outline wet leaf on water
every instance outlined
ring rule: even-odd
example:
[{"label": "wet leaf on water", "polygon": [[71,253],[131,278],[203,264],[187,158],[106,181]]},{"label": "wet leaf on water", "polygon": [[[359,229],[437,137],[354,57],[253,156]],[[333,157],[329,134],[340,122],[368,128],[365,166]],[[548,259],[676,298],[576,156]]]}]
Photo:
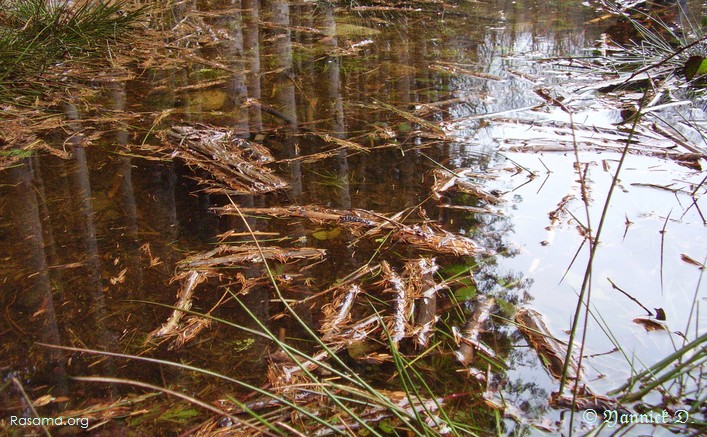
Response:
[{"label": "wet leaf on water", "polygon": [[38,398],[32,402],[32,406],[36,407],[40,407],[45,406],[55,401],[54,397],[50,395],[45,395]]},{"label": "wet leaf on water", "polygon": [[243,352],[251,348],[251,347],[255,342],[256,341],[252,338],[245,338],[247,339],[239,340],[235,340],[233,343],[233,347],[232,351],[235,352]]},{"label": "wet leaf on water", "polygon": [[666,326],[658,321],[651,319],[639,317],[634,319],[633,318],[633,322],[637,324],[642,325],[647,332],[656,331],[662,331],[667,330]]},{"label": "wet leaf on water", "polygon": [[400,122],[398,126],[398,131],[401,133],[409,133],[413,129],[411,124],[408,122]]},{"label": "wet leaf on water", "polygon": [[691,80],[696,77],[698,77],[707,74],[707,60],[703,56],[695,55],[690,57],[689,57],[684,66],[684,74],[687,80]]},{"label": "wet leaf on water", "polygon": [[454,295],[457,301],[461,302],[469,300],[476,296],[477,292],[476,286],[472,285],[469,286],[461,287],[454,292]]},{"label": "wet leaf on water", "polygon": [[385,419],[380,422],[379,423],[379,427],[382,432],[389,434],[394,434],[395,432],[395,426],[391,419]]},{"label": "wet leaf on water", "polygon": [[372,342],[360,341],[354,341],[347,347],[347,351],[350,357],[357,360],[375,351],[378,347],[378,345]]},{"label": "wet leaf on water", "polygon": [[689,264],[696,266],[700,269],[704,269],[704,264],[703,264],[698,261],[697,261],[685,254],[681,254],[681,260],[686,263]]},{"label": "wet leaf on water", "polygon": [[[688,152],[690,153],[683,153],[672,158],[679,164],[695,170],[700,172],[702,169],[700,162],[703,158],[703,153]],[[663,130],[659,130],[658,129],[659,133],[663,133]]]},{"label": "wet leaf on water", "polygon": [[663,308],[654,308],[654,309],[656,313],[656,320],[663,321],[667,320],[666,315],[666,314]]},{"label": "wet leaf on water", "polygon": [[341,233],[341,227],[337,227],[329,230],[324,230],[324,229],[313,232],[312,235],[314,238],[321,241],[334,239],[338,237]]}]

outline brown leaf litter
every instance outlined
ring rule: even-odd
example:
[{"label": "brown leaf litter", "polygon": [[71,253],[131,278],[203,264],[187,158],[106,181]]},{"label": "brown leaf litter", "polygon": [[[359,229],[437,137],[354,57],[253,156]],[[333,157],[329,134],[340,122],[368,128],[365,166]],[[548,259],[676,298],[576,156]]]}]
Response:
[{"label": "brown leaf litter", "polygon": [[[567,352],[567,344],[553,336],[543,319],[542,315],[533,309],[522,308],[516,311],[515,320],[518,328],[525,337],[532,349],[536,351],[542,363],[555,380],[561,380],[565,367]],[[550,405],[555,408],[567,408],[573,405],[578,409],[593,409],[599,411],[618,408],[617,401],[601,395],[597,395],[592,392],[585,381],[579,368],[577,356],[573,356],[567,366],[565,391],[561,393],[557,391],[551,394]]]},{"label": "brown leaf litter", "polygon": [[260,194],[287,188],[288,184],[264,165],[274,160],[268,149],[261,145],[238,137],[234,130],[201,124],[176,126],[158,134],[162,141],[175,147],[174,155],[184,159],[188,165],[193,165],[207,172],[214,179],[204,180],[216,191],[224,191],[239,194]]},{"label": "brown leaf litter", "polygon": [[349,210],[338,210],[310,205],[298,206],[263,208],[236,208],[230,205],[222,207],[212,208],[212,211],[222,215],[237,215],[244,214],[265,215],[277,218],[304,218],[320,225],[324,224],[341,226],[358,236],[374,239],[390,231],[391,240],[411,245],[418,249],[426,250],[438,253],[462,256],[476,255],[485,251],[470,238],[450,233],[434,223],[425,222],[412,225],[401,223],[398,219],[402,214],[388,216],[361,209]]}]

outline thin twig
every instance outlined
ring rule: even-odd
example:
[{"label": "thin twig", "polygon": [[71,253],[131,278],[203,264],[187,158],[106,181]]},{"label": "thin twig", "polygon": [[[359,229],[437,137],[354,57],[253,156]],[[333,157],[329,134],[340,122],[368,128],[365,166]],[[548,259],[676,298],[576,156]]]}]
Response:
[{"label": "thin twig", "polygon": [[653,316],[653,313],[636,299],[627,292],[622,289],[615,284],[611,279],[607,277],[607,279],[610,283],[614,289],[622,293],[631,300],[635,302],[637,304],[648,313],[648,316]]},{"label": "thin twig", "polygon": [[663,278],[664,268],[663,270],[664,264],[664,242],[667,224],[669,220],[670,216],[672,212],[672,208],[667,216],[665,220],[662,228],[660,232],[661,236],[660,264],[660,274],[661,296],[663,293]]}]

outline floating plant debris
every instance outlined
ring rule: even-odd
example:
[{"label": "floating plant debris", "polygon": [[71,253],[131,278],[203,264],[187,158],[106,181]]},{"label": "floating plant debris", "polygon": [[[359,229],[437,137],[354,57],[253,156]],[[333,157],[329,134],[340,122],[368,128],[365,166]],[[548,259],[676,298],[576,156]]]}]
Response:
[{"label": "floating plant debris", "polygon": [[185,160],[187,164],[196,166],[206,171],[218,183],[204,182],[212,185],[211,191],[223,191],[240,194],[252,194],[265,193],[287,188],[288,184],[264,165],[273,161],[273,157],[265,147],[250,141],[237,137],[234,130],[201,124],[190,126],[174,126],[170,129],[160,133],[161,139],[175,147],[175,155]]},{"label": "floating plant debris", "polygon": [[322,313],[324,318],[320,329],[323,334],[322,340],[327,341],[340,332],[342,326],[350,321],[350,313],[357,296],[362,290],[358,285],[352,284],[346,289],[334,294],[333,300],[322,308]]},{"label": "floating plant debris", "polygon": [[[14,414],[24,414],[31,404],[40,418],[72,405],[70,415],[91,418],[91,432],[135,434],[258,435],[460,435],[534,432],[530,427],[556,434],[599,432],[567,409],[620,410],[613,399],[600,396],[627,374],[637,375],[615,394],[626,408],[658,411],[685,407],[696,424],[660,424],[668,432],[699,432],[705,359],[700,280],[704,262],[704,95],[677,70],[697,44],[649,59],[632,72],[609,57],[630,53],[611,40],[608,20],[590,27],[596,4],[562,8],[536,2],[531,14],[514,14],[512,2],[374,1],[368,6],[339,2],[187,2],[151,8],[136,41],[110,46],[111,64],[77,65],[64,56],[46,74],[61,87],[57,95],[5,100],[0,138],[0,218],[4,308],[1,346],[10,388],[0,393]],[[605,285],[608,276],[649,306],[668,309],[671,330],[647,333],[615,310],[624,298]],[[592,308],[581,359],[568,353],[560,329],[578,333],[570,315]],[[95,401],[147,390],[150,397],[119,405]],[[582,272],[593,292],[575,301]],[[0,421],[4,433],[42,433],[41,428],[19,429]],[[47,353],[45,346],[69,341],[83,346]],[[663,310],[657,312],[640,325],[665,321]],[[86,390],[70,378],[102,383]],[[562,391],[550,392],[559,376],[565,381]],[[695,34],[675,27],[677,40]],[[663,432],[636,425],[636,433]],[[597,56],[586,50],[598,39]],[[111,378],[80,378],[86,372]]]},{"label": "floating plant debris", "polygon": [[214,212],[223,215],[238,215],[243,214],[266,215],[279,218],[305,218],[317,224],[339,225],[361,237],[374,238],[391,231],[391,238],[395,241],[406,243],[418,248],[436,252],[464,256],[482,253],[486,251],[469,238],[451,233],[432,223],[423,223],[411,225],[403,224],[396,219],[403,214],[397,214],[390,216],[359,209],[349,211],[324,208],[310,205],[266,208],[236,208],[230,205],[212,208]]},{"label": "floating plant debris", "polygon": [[175,305],[176,308],[172,313],[165,324],[160,327],[149,334],[148,338],[157,338],[175,334],[178,330],[180,321],[186,311],[190,310],[192,304],[194,292],[197,286],[206,279],[208,275],[206,273],[197,271],[190,271],[178,275],[173,279],[181,281],[181,285],[177,295],[178,299]]},{"label": "floating plant debris", "polygon": [[[518,310],[515,316],[515,320],[519,329],[527,339],[529,344],[538,354],[542,362],[553,378],[560,381],[565,365],[565,360],[567,353],[567,345],[553,336],[545,323],[541,314],[534,310],[527,308]],[[569,363],[566,377],[568,381],[576,381],[580,373],[575,360],[573,360]]]},{"label": "floating plant debris", "polygon": [[[559,381],[562,377],[567,351],[567,345],[553,336],[545,323],[541,314],[532,309],[524,308],[518,310],[515,317],[518,328],[526,338],[529,344],[537,353],[541,362],[553,378]],[[600,411],[607,409],[616,409],[618,405],[617,401],[608,397],[594,394],[583,379],[577,360],[573,358],[567,367],[565,392],[553,392],[549,401],[554,408],[570,408],[573,404],[578,409],[594,409]]]},{"label": "floating plant debris", "polygon": [[495,305],[495,299],[485,297],[480,295],[477,301],[477,307],[469,318],[467,323],[462,332],[455,331],[458,335],[457,343],[460,345],[455,353],[458,361],[465,366],[469,365],[474,359],[476,352],[480,352],[491,358],[495,357],[493,350],[486,345],[480,340],[480,336],[483,331],[485,323],[488,321],[491,311]]},{"label": "floating plant debris", "polygon": [[448,171],[439,169],[435,169],[432,173],[435,181],[432,190],[434,197],[440,199],[443,193],[453,189],[463,193],[470,194],[485,202],[496,205],[502,202],[502,198],[497,194],[489,192],[482,188],[480,184],[473,182],[471,178],[487,179],[492,178],[487,174],[481,174],[471,171],[471,169],[459,169],[452,171]]},{"label": "floating plant debris", "polygon": [[192,269],[203,270],[236,265],[244,263],[261,263],[263,259],[274,260],[285,262],[295,259],[319,260],[325,256],[326,251],[322,249],[310,248],[283,248],[275,246],[231,245],[221,245],[210,251],[196,254],[189,257],[179,263],[180,269]]},{"label": "floating plant debris", "polygon": [[667,331],[667,326],[662,322],[657,319],[652,319],[644,317],[638,317],[633,319],[633,322],[637,324],[642,326],[645,330],[649,332],[654,331]]},{"label": "floating plant debris", "polygon": [[[194,337],[202,330],[210,326],[210,320],[204,317],[190,316],[185,324],[179,324],[185,312],[191,309],[194,293],[198,285],[208,278],[219,274],[219,269],[246,263],[262,263],[264,259],[285,262],[298,259],[319,260],[325,256],[326,252],[321,249],[307,248],[283,248],[272,246],[228,245],[223,244],[210,251],[196,254],[189,257],[178,263],[179,272],[173,277],[172,281],[179,281],[181,285],[177,295],[178,299],[172,313],[165,324],[150,333],[147,339],[166,337],[176,337],[174,346],[178,347]],[[241,283],[241,292],[250,288],[254,282],[261,278],[246,278],[241,275],[235,275],[237,281]],[[212,308],[209,313],[216,309]],[[262,278],[266,277],[264,272]]]}]

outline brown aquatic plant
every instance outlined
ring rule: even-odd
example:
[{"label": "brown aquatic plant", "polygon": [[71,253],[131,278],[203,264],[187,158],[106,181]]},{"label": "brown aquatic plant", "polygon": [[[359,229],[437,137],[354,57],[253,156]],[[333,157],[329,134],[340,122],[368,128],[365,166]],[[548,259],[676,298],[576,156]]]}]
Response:
[{"label": "brown aquatic plant", "polygon": [[330,340],[333,336],[339,333],[343,325],[350,321],[351,311],[358,295],[362,290],[357,284],[353,284],[339,292],[335,292],[331,302],[322,307],[323,321],[320,329],[323,334],[322,340],[326,341]]},{"label": "brown aquatic plant", "polygon": [[232,129],[221,128],[202,124],[175,126],[159,134],[162,140],[175,148],[174,155],[183,159],[188,163],[205,171],[216,181],[204,180],[211,187],[209,191],[225,191],[240,194],[260,194],[287,188],[288,184],[264,165],[271,162],[273,158],[268,149],[261,145],[238,137]]},{"label": "brown aquatic plant", "polygon": [[496,304],[495,299],[480,295],[477,299],[477,306],[462,331],[455,331],[455,340],[459,346],[455,353],[456,358],[462,365],[467,366],[473,361],[477,352],[479,352],[491,358],[495,357],[493,350],[483,343],[480,338],[485,326],[489,319],[493,308]]},{"label": "brown aquatic plant", "polygon": [[[263,208],[238,208],[244,214],[266,215],[279,218],[305,218],[317,224],[327,224],[341,226],[359,236],[372,239],[378,237],[384,233],[390,232],[390,238],[394,241],[405,243],[417,248],[435,252],[463,256],[475,255],[486,251],[469,238],[448,232],[434,223],[422,223],[410,225],[399,222],[396,218],[403,214],[389,216],[361,209],[357,209],[349,211],[332,209],[309,205],[298,206]],[[215,212],[222,215],[233,215],[237,213],[233,207],[227,206],[211,208]]]},{"label": "brown aquatic plant", "polygon": [[551,395],[550,404],[556,408],[585,409],[594,409],[600,411],[607,409],[618,409],[618,402],[614,399],[593,393],[588,384],[583,378],[578,358],[571,358],[570,362],[566,363],[568,352],[567,344],[553,336],[543,319],[542,315],[536,311],[528,308],[523,308],[516,311],[515,320],[518,328],[526,338],[529,344],[537,353],[541,362],[555,380],[560,381],[564,376],[568,382],[565,386]]}]

